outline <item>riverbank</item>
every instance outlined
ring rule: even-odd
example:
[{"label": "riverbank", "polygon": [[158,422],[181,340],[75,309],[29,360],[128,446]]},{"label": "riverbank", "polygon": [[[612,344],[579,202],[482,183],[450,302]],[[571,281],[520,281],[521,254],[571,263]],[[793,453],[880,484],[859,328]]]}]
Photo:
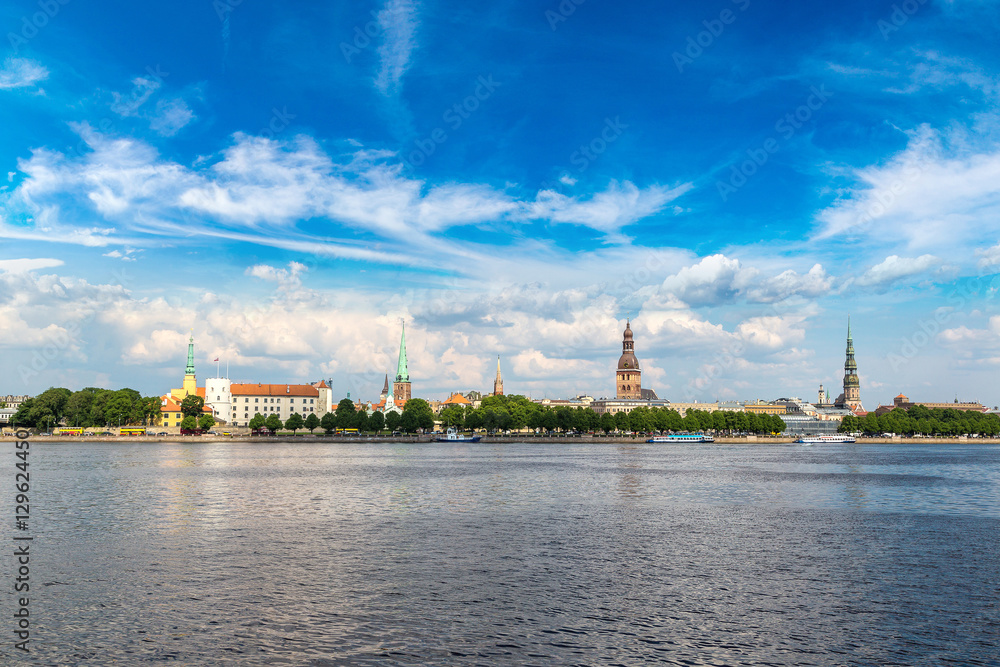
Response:
[{"label": "riverbank", "polygon": [[[54,444],[88,442],[141,443],[217,443],[221,442],[278,443],[389,443],[412,444],[434,442],[434,435],[396,436],[335,436],[301,434],[293,436],[251,436],[247,435],[225,436],[183,436],[177,435],[155,436],[31,436],[28,440],[34,443],[47,443]],[[496,444],[520,442],[563,444],[586,443],[609,444],[646,444],[646,436],[518,436],[483,436],[479,444]],[[965,437],[935,438],[925,437],[913,438],[859,437],[856,444],[995,444],[1000,442],[1000,438],[969,438]],[[797,436],[746,436],[742,437],[715,437],[715,444],[796,444]],[[0,437],[0,442],[13,442],[17,438],[7,435]],[[473,444],[457,442],[452,444],[466,446]],[[682,444],[678,443],[659,443],[664,444]]]}]

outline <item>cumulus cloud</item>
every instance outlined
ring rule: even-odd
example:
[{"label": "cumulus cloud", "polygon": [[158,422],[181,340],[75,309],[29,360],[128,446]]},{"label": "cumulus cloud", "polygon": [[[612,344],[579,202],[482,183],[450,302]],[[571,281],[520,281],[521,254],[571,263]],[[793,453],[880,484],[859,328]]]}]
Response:
[{"label": "cumulus cloud", "polygon": [[35,61],[22,58],[7,58],[0,67],[0,90],[7,90],[32,87],[38,82],[48,78],[49,73],[47,69]]},{"label": "cumulus cloud", "polygon": [[908,258],[891,255],[880,263],[871,267],[856,281],[856,285],[880,288],[884,288],[901,279],[922,273],[933,268],[939,267],[941,263],[937,257],[929,254],[914,258]]}]

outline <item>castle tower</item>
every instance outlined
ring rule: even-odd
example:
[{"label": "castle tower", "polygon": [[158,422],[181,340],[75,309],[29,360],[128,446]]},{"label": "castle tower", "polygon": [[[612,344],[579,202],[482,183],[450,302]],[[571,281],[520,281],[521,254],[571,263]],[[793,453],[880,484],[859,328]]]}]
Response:
[{"label": "castle tower", "polygon": [[396,401],[408,401],[411,397],[411,385],[408,373],[407,361],[405,343],[405,326],[403,326],[401,337],[399,356],[397,371],[392,393]]},{"label": "castle tower", "polygon": [[622,354],[619,360],[616,373],[616,395],[618,399],[641,399],[641,372],[638,361],[634,354],[633,334],[630,328],[630,320],[627,320],[623,338],[623,347]]},{"label": "castle tower", "polygon": [[194,359],[194,355],[193,332],[189,339],[187,362],[182,388],[184,396],[193,395],[197,393]]},{"label": "castle tower", "polygon": [[826,401],[826,393],[822,384],[820,384],[818,392],[818,400],[817,405],[823,405]]},{"label": "castle tower", "polygon": [[500,358],[498,354],[497,365],[497,369],[496,378],[494,384],[494,390],[493,394],[497,396],[503,395],[503,382],[501,374],[500,365]]},{"label": "castle tower", "polygon": [[843,399],[844,406],[853,409],[857,409],[862,408],[860,398],[860,382],[857,372],[857,368],[849,317],[845,366],[844,365],[845,372],[843,384],[844,388]]}]

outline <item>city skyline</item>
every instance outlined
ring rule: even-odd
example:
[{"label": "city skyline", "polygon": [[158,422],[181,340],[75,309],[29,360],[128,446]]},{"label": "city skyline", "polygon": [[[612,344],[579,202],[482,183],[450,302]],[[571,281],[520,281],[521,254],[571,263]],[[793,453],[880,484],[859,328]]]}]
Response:
[{"label": "city skyline", "polygon": [[414,396],[445,397],[454,389],[489,391],[502,356],[505,391],[537,397],[613,396],[623,325],[632,322],[643,383],[664,399],[709,401],[802,396],[843,385],[845,323],[851,315],[862,399],[869,410],[901,393],[923,400],[1000,402],[992,380],[1000,363],[1000,196],[999,55],[991,45],[1000,20],[997,7],[974,3],[846,3],[833,12],[736,0],[704,5],[637,3],[622,7],[572,1],[475,9],[456,3],[395,1],[302,7],[219,1],[144,8],[56,3],[42,22],[38,3],[12,2],[0,9],[0,116],[8,130],[0,138],[0,323],[6,394],[36,394],[51,386],[129,386],[151,395],[175,385],[187,336],[194,328],[201,368],[218,356],[238,378],[273,383],[333,378],[334,394],[373,397],[396,365],[403,322]]}]

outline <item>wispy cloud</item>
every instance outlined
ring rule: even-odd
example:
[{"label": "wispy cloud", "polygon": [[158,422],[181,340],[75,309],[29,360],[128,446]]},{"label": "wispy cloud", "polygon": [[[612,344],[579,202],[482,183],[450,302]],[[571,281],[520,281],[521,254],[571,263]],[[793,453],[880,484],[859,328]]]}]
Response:
[{"label": "wispy cloud", "polygon": [[10,259],[0,260],[0,271],[11,273],[18,273],[61,266],[65,263],[61,260],[53,258],[22,258],[18,259]]},{"label": "wispy cloud", "polygon": [[417,5],[411,0],[388,0],[385,6],[378,14],[378,21],[381,28],[382,41],[377,50],[379,61],[379,70],[375,79],[375,86],[383,95],[390,96],[398,93],[404,75],[409,67],[412,53],[416,46],[416,32],[420,22],[417,16]]},{"label": "wispy cloud", "polygon": [[47,79],[49,75],[48,70],[37,62],[22,58],[7,58],[0,67],[0,90],[33,87],[37,82]]}]

